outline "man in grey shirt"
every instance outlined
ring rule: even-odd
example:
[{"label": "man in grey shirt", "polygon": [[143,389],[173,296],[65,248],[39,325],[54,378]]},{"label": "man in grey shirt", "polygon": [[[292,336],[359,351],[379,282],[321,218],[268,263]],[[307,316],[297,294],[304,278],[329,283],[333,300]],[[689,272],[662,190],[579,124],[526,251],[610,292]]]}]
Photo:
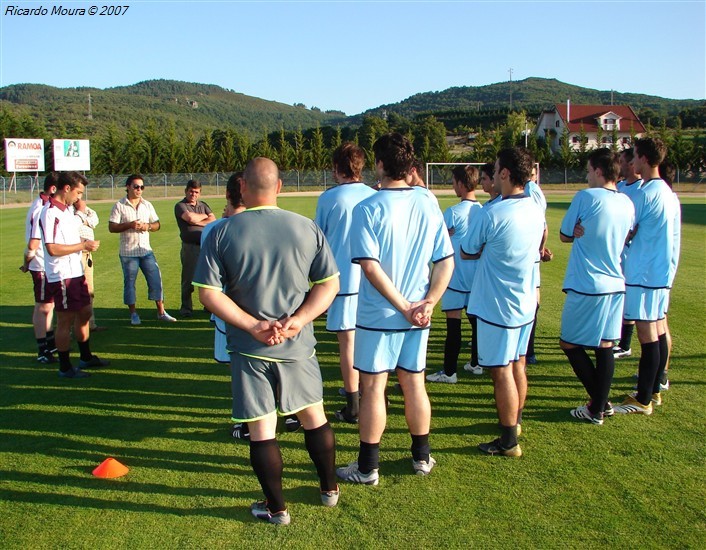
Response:
[{"label": "man in grey shirt", "polygon": [[276,524],[288,524],[290,520],[282,492],[282,458],[276,439],[277,415],[297,414],[305,430],[305,443],[320,478],[321,499],[324,505],[335,506],[340,495],[335,476],[335,438],[324,412],[322,379],[315,353],[315,340],[312,322],[328,308],[339,289],[338,270],[332,253],[322,232],[313,221],[277,207],[277,197],[282,185],[276,165],[271,160],[261,157],[252,160],[247,166],[241,188],[245,211],[214,228],[203,242],[194,280],[202,304],[227,323],[227,337],[231,360],[234,422],[247,422],[250,430],[250,460],[267,500],[254,502],[250,509],[256,518]]}]

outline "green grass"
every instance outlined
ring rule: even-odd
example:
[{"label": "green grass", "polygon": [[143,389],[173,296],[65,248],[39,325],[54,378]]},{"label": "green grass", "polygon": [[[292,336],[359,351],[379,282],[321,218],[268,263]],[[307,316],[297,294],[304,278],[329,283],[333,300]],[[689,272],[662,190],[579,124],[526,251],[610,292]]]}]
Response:
[{"label": "green grass", "polygon": [[[132,328],[122,301],[122,275],[117,253],[117,237],[106,230],[111,203],[94,203],[102,221],[96,233],[103,245],[95,257],[97,319],[111,329],[91,337],[93,350],[112,361],[112,366],[84,381],[60,381],[53,369],[37,364],[31,322],[31,279],[17,270],[24,245],[24,208],[0,209],[0,358],[0,541],[3,548],[201,548],[240,547],[315,548],[548,547],[552,548],[637,547],[703,548],[706,544],[704,443],[706,412],[703,369],[706,358],[704,280],[706,260],[706,202],[703,197],[682,197],[684,218],[682,260],[672,297],[670,324],[674,339],[671,382],[664,404],[650,417],[632,416],[608,419],[602,428],[573,421],[567,411],[584,400],[584,393],[557,345],[563,295],[560,290],[570,246],[558,242],[558,226],[571,196],[549,195],[548,219],[554,260],[542,267],[542,305],[537,337],[539,364],[529,369],[529,397],[524,417],[521,460],[481,456],[475,446],[497,434],[490,379],[461,372],[457,386],[429,384],[433,411],[431,443],[439,465],[427,479],[412,475],[401,396],[393,395],[387,429],[381,445],[381,484],[377,487],[344,486],[339,507],[325,510],[319,503],[315,474],[304,448],[302,433],[280,435],[285,464],[284,491],[293,517],[292,526],[281,528],[255,523],[246,507],[261,494],[248,462],[248,445],[233,441],[229,434],[230,391],[228,369],[212,361],[213,332],[205,313],[172,325],[158,324],[142,278],[138,286],[138,307],[144,324]],[[153,201],[164,225],[151,239],[164,276],[167,310],[175,313],[179,305],[179,246],[172,201]],[[335,340],[316,323],[328,413],[342,406]],[[358,441],[356,428],[335,423],[339,465],[355,459]],[[92,477],[91,470],[109,455],[131,468],[128,476],[110,481]],[[617,399],[631,389],[636,357],[618,362],[612,396]],[[429,345],[429,369],[440,368],[445,324],[437,313]],[[316,198],[283,197],[280,205],[312,217]],[[208,200],[215,211],[221,211],[221,199]],[[442,209],[453,203],[452,197],[441,197]]]}]

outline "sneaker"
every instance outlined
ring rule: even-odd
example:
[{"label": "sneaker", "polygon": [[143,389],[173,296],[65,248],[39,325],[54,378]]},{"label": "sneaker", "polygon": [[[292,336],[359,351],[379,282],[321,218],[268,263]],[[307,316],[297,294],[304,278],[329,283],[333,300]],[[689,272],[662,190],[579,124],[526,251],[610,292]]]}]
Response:
[{"label": "sneaker", "polygon": [[337,485],[335,490],[331,491],[322,491],[320,492],[322,504],[327,507],[333,507],[337,505],[339,499],[340,493],[340,489],[338,485]]},{"label": "sneaker", "polygon": [[421,460],[417,461],[413,460],[412,465],[416,475],[421,476],[425,476],[429,474],[436,464],[436,460],[430,455],[428,461]]},{"label": "sneaker", "polygon": [[471,373],[475,375],[482,375],[483,373],[483,369],[481,366],[477,365],[472,365],[470,361],[464,365],[463,369],[466,371]]},{"label": "sneaker", "polygon": [[607,401],[604,408],[603,412],[603,416],[605,417],[609,417],[614,416],[615,412],[613,405],[610,401]]},{"label": "sneaker", "polygon": [[529,365],[534,365],[538,363],[538,361],[536,355],[527,355],[526,358],[526,364]]},{"label": "sneaker", "polygon": [[252,515],[258,519],[272,524],[281,525],[288,525],[291,521],[291,517],[286,509],[276,513],[271,513],[267,507],[267,501],[257,501],[251,504],[250,508]]},{"label": "sneaker", "polygon": [[250,436],[249,430],[247,424],[241,423],[235,423],[231,429],[231,433],[232,437],[236,439],[240,439],[249,440]]},{"label": "sneaker", "polygon": [[651,399],[651,403],[653,406],[661,406],[662,404],[662,398],[661,393],[657,392],[658,393],[653,393]]},{"label": "sneaker", "polygon": [[660,383],[660,392],[669,390],[670,388],[670,381],[667,379],[665,383]]},{"label": "sneaker", "polygon": [[132,326],[136,326],[141,324],[141,320],[138,314],[136,312],[131,314],[130,321]]},{"label": "sneaker", "polygon": [[632,349],[624,350],[619,346],[614,346],[613,349],[613,354],[615,359],[626,358],[631,356],[632,354]]},{"label": "sneaker", "polygon": [[500,438],[498,438],[493,441],[487,443],[483,443],[478,445],[479,450],[490,455],[498,455],[510,457],[519,457],[523,455],[519,444],[508,448],[502,446]]},{"label": "sneaker", "polygon": [[593,424],[598,425],[603,425],[604,421],[604,415],[602,412],[597,414],[593,414],[585,404],[570,411],[571,416],[578,419],[585,420]]},{"label": "sneaker", "polygon": [[92,355],[90,360],[86,361],[80,360],[79,363],[79,367],[83,369],[88,368],[96,368],[105,367],[110,365],[110,361],[101,359],[96,355]]},{"label": "sneaker", "polygon": [[64,372],[60,370],[59,373],[59,377],[63,378],[76,379],[91,377],[90,373],[84,372],[78,367],[73,367],[69,370]]},{"label": "sneaker", "polygon": [[653,407],[651,402],[646,405],[641,404],[633,395],[629,395],[622,404],[614,407],[614,412],[617,414],[630,414],[637,413],[647,415],[651,415],[653,411]]},{"label": "sneaker", "polygon": [[348,412],[347,406],[344,406],[343,408],[333,414],[337,420],[345,422],[352,424],[358,424],[358,416],[351,416]]},{"label": "sneaker", "polygon": [[47,349],[37,354],[37,362],[44,364],[56,363],[57,361],[52,352]]},{"label": "sneaker", "polygon": [[301,423],[296,416],[293,415],[285,418],[285,427],[287,432],[294,432],[298,431],[301,427]]},{"label": "sneaker", "polygon": [[450,376],[446,375],[444,371],[442,370],[438,372],[427,376],[426,375],[426,380],[430,382],[438,382],[450,384],[457,384],[457,374],[455,373]]},{"label": "sneaker", "polygon": [[378,485],[379,481],[379,476],[378,469],[376,468],[372,470],[367,474],[362,473],[358,468],[358,462],[353,462],[348,465],[349,466],[337,468],[336,473],[338,477],[346,481],[368,485]]},{"label": "sneaker", "polygon": [[165,311],[162,315],[158,315],[157,319],[164,322],[168,322],[172,323],[177,321],[177,319],[170,315]]}]

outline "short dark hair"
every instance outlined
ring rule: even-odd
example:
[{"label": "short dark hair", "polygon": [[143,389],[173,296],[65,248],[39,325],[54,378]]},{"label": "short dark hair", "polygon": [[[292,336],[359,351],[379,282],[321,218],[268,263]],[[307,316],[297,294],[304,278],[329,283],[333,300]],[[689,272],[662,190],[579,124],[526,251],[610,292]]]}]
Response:
[{"label": "short dark hair", "polygon": [[332,159],[333,165],[337,172],[346,178],[353,179],[360,181],[362,176],[362,171],[365,164],[365,154],[362,148],[351,142],[344,142],[333,152]]},{"label": "short dark hair", "polygon": [[600,169],[606,182],[616,182],[620,172],[619,157],[607,148],[598,148],[590,152],[588,156],[588,161],[594,170]]},{"label": "short dark hair", "polygon": [[661,139],[657,138],[640,138],[634,143],[635,154],[646,159],[650,166],[654,167],[658,166],[666,158],[667,148]]},{"label": "short dark hair", "polygon": [[630,162],[633,160],[634,156],[634,151],[632,147],[624,149],[619,154],[624,155],[627,161]]},{"label": "short dark hair", "polygon": [[144,184],[144,177],[142,174],[136,173],[132,174],[127,177],[125,185],[127,186],[133,183],[134,181],[139,180],[143,181]]},{"label": "short dark hair", "polygon": [[469,191],[475,190],[479,180],[479,171],[475,166],[468,165],[464,166],[455,166],[452,170],[452,175],[463,187]]},{"label": "short dark hair", "polygon": [[676,167],[674,163],[668,160],[664,160],[659,166],[659,172],[660,176],[667,184],[671,188],[676,177]]},{"label": "short dark hair", "polygon": [[501,149],[497,155],[498,162],[500,170],[507,169],[510,173],[510,180],[513,185],[517,186],[524,187],[531,176],[532,166],[532,160],[530,155],[525,151],[517,147]]},{"label": "short dark hair", "polygon": [[57,187],[61,188],[69,185],[72,189],[76,187],[80,184],[87,186],[89,183],[86,177],[78,172],[74,171],[69,171],[67,172],[60,172],[58,178],[58,183]]},{"label": "short dark hair", "polygon": [[48,193],[52,187],[58,187],[58,180],[59,182],[58,176],[59,176],[57,172],[51,171],[45,176],[43,190],[46,193]]},{"label": "short dark hair", "polygon": [[494,174],[494,164],[492,163],[486,163],[480,168],[480,172],[484,173],[491,179],[493,178]]},{"label": "short dark hair", "polygon": [[243,201],[241,191],[241,182],[244,181],[243,172],[241,171],[232,174],[228,179],[226,187],[226,194],[231,205],[235,208],[243,205]]},{"label": "short dark hair", "polygon": [[188,180],[186,184],[186,189],[201,189],[202,185],[200,181],[192,179],[193,180]]},{"label": "short dark hair", "polygon": [[415,160],[413,146],[409,139],[397,132],[382,135],[373,145],[373,150],[376,162],[382,161],[384,174],[394,180],[402,180],[409,174],[414,160]]}]

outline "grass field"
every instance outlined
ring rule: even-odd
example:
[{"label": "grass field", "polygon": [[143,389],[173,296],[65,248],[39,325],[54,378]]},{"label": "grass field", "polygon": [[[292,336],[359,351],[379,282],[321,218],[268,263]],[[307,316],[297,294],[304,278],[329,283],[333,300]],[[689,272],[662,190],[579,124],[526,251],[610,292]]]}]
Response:
[{"label": "grass field", "polygon": [[[31,324],[31,280],[17,269],[24,246],[24,208],[0,209],[0,518],[1,548],[457,548],[461,547],[570,548],[706,548],[706,465],[705,330],[706,202],[703,197],[683,197],[682,259],[671,301],[670,324],[674,340],[671,376],[672,388],[664,394],[664,404],[651,417],[633,416],[610,418],[600,427],[573,421],[567,412],[586,398],[557,344],[563,295],[560,290],[570,246],[558,242],[558,227],[571,196],[549,195],[548,216],[554,260],[542,267],[542,305],[537,335],[539,365],[529,367],[529,395],[523,422],[522,459],[482,457],[475,445],[495,436],[497,429],[489,375],[473,376],[460,370],[458,385],[428,384],[433,410],[431,443],[439,465],[427,479],[413,476],[401,396],[392,395],[388,428],[381,445],[381,481],[378,487],[343,485],[340,506],[325,510],[319,503],[315,473],[303,445],[302,433],[280,434],[285,464],[285,493],[293,520],[285,529],[255,522],[247,505],[261,495],[249,465],[247,444],[233,441],[229,434],[230,392],[228,369],[212,360],[213,333],[205,312],[171,325],[156,322],[154,305],[147,302],[144,279],[138,281],[138,308],[144,324],[132,328],[122,300],[122,275],[117,253],[118,238],[106,230],[111,203],[93,203],[102,220],[96,234],[103,244],[95,256],[97,320],[110,329],[91,338],[93,350],[112,361],[112,366],[83,381],[60,380],[52,367],[38,365]],[[172,201],[153,201],[164,225],[151,239],[164,276],[167,310],[175,314],[179,306],[179,245]],[[336,393],[340,386],[335,340],[318,321],[319,355],[325,382],[326,407],[330,415],[344,404]],[[356,428],[335,422],[339,466],[356,458],[358,440]],[[612,396],[617,401],[632,387],[637,358],[618,361]],[[109,455],[130,467],[129,475],[112,481],[92,477],[91,470]],[[429,342],[429,370],[441,367],[445,324],[437,313]],[[316,198],[284,197],[280,206],[313,217]],[[207,199],[216,213],[222,209],[223,199]],[[453,203],[452,197],[441,197],[442,209]]]}]

